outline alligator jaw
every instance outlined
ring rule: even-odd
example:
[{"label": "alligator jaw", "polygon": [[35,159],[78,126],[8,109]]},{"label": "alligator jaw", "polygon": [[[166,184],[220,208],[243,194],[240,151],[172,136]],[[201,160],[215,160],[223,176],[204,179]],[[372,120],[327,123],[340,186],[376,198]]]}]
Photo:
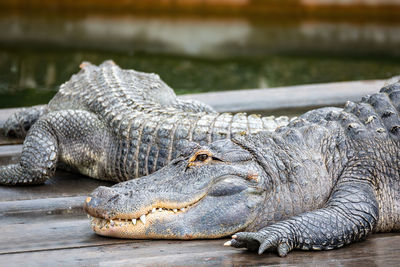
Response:
[{"label": "alligator jaw", "polygon": [[[165,233],[161,234],[157,231],[153,231],[150,229],[169,222],[180,221],[180,217],[189,214],[197,205],[205,195],[205,192],[197,197],[193,202],[180,203],[180,206],[176,203],[156,203],[151,205],[146,208],[140,208],[141,212],[136,212],[131,214],[125,213],[116,214],[111,217],[102,215],[97,212],[88,205],[93,198],[92,197],[88,197],[85,202],[85,208],[87,215],[91,222],[91,226],[94,232],[100,235],[122,238],[139,239],[150,238],[157,239],[166,238]],[[190,239],[196,237],[169,234],[168,239]]]},{"label": "alligator jaw", "polygon": [[153,224],[156,222],[160,222],[166,219],[182,214],[186,212],[194,206],[197,202],[194,203],[181,208],[151,208],[148,212],[137,217],[135,216],[128,219],[125,215],[123,219],[117,217],[113,219],[107,219],[91,216],[93,215],[88,214],[88,217],[91,221],[91,226],[94,232],[100,235],[105,236],[109,236],[123,238],[139,239],[146,238],[163,238],[163,236],[155,233],[146,233],[148,226]]}]

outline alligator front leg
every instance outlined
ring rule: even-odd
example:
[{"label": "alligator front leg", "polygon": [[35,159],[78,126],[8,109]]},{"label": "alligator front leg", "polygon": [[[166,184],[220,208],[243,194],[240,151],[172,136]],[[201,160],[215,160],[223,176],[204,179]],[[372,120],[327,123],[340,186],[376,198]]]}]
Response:
[{"label": "alligator front leg", "polygon": [[0,166],[0,185],[37,184],[42,184],[48,179],[54,176],[57,163],[59,159],[68,166],[77,167],[83,173],[98,177],[100,174],[91,170],[98,170],[96,158],[92,160],[91,156],[96,157],[101,157],[108,140],[102,133],[103,132],[102,124],[96,116],[90,112],[79,110],[63,110],[49,113],[41,117],[30,129],[24,142],[20,162],[16,164],[5,166]]},{"label": "alligator front leg", "polygon": [[46,120],[40,120],[35,124],[33,125],[24,142],[20,163],[0,167],[0,184],[5,185],[28,184],[40,184],[54,175],[58,154],[58,148],[57,139],[52,128]]},{"label": "alligator front leg", "polygon": [[327,250],[344,246],[344,245],[364,239],[373,231],[378,219],[378,205],[375,196],[373,187],[369,182],[360,180],[354,177],[341,179],[339,183],[335,188],[329,200],[324,208],[298,215],[287,220],[276,223],[266,227],[257,232],[241,232],[234,235],[232,240],[225,243],[234,247],[240,248],[244,247],[250,250],[257,250],[260,255],[267,250],[277,250],[279,256],[284,257],[293,249],[314,250]]}]

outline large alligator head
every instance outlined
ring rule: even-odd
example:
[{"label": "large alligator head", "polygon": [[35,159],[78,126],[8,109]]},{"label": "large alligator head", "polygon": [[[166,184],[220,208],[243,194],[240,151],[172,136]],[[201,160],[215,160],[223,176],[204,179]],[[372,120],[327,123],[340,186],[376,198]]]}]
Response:
[{"label": "large alligator head", "polygon": [[100,235],[127,238],[162,238],[175,239],[216,238],[232,234],[251,225],[256,217],[263,201],[266,187],[263,172],[250,152],[229,140],[223,140],[212,143],[209,147],[195,146],[182,156],[171,162],[168,166],[153,174],[142,178],[120,183],[111,187],[98,187],[85,202],[85,210],[91,217],[93,230]]},{"label": "large alligator head", "polygon": [[239,231],[255,231],[267,225],[305,211],[317,208],[328,198],[332,181],[316,155],[304,148],[304,142],[292,135],[287,135],[291,143],[286,142],[279,137],[271,137],[266,132],[246,137],[217,141],[206,147],[194,146],[181,156],[162,169],[152,175],[121,183],[111,187],[98,187],[85,202],[85,209],[91,217],[93,230],[100,235],[127,238],[154,238],[177,239],[214,238],[226,236]]}]

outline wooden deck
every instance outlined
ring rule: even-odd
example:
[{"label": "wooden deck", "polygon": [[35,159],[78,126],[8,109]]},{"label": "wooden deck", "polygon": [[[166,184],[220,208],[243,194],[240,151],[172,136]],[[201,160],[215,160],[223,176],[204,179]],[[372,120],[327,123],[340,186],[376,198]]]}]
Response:
[{"label": "wooden deck", "polygon": [[[221,246],[228,239],[210,240],[182,241],[164,240],[126,240],[101,237],[93,233],[89,225],[89,221],[81,208],[86,195],[99,185],[112,185],[106,182],[98,181],[81,176],[59,171],[55,178],[40,186],[0,187],[0,266],[67,266],[71,265],[94,266],[101,265],[116,266],[179,266],[202,265],[217,266],[268,265],[288,265],[325,266],[329,265],[352,266],[400,266],[400,233],[380,234],[375,234],[367,240],[338,250],[319,252],[312,252],[294,251],[285,258],[280,258],[275,254],[265,254],[260,256],[246,251]],[[0,165],[9,164],[18,160],[21,149],[20,140],[9,140],[0,135]],[[0,110],[0,127],[6,118],[12,110]]]}]

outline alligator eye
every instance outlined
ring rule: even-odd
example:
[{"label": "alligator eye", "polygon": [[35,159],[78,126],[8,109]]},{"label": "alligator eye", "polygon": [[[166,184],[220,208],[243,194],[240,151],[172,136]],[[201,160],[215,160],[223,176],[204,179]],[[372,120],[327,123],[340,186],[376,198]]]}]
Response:
[{"label": "alligator eye", "polygon": [[212,154],[210,151],[204,150],[199,150],[201,151],[197,151],[190,159],[189,157],[189,165],[187,166],[193,166],[206,164],[212,160]]},{"label": "alligator eye", "polygon": [[195,160],[198,161],[204,161],[208,159],[209,155],[205,154],[199,154],[197,155]]}]

